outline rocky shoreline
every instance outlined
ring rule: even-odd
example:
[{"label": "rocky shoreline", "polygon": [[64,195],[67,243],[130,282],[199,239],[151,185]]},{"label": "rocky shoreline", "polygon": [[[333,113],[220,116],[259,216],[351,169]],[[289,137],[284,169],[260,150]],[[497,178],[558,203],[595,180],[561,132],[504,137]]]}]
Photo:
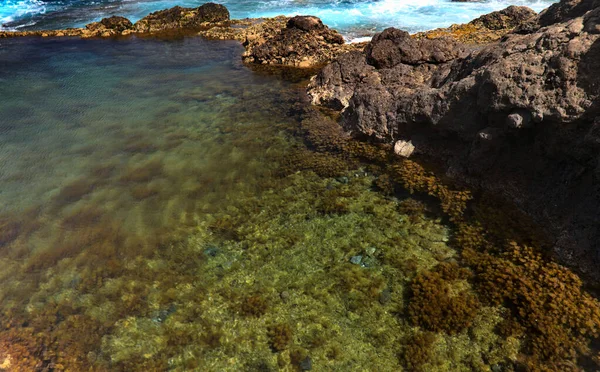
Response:
[{"label": "rocky shoreline", "polygon": [[422,155],[440,164],[447,175],[477,188],[490,191],[512,201],[546,229],[554,253],[561,262],[578,269],[597,283],[600,279],[600,223],[600,79],[600,1],[563,1],[526,20],[499,41],[472,51],[463,43],[441,39],[414,38],[402,31],[390,28],[375,36],[363,51],[343,55],[321,71],[308,88],[312,102],[341,112],[340,124],[357,137],[396,145],[403,156]]},{"label": "rocky shoreline", "polygon": [[209,38],[239,40],[246,49],[242,57],[247,64],[313,68],[325,66],[309,85],[308,92],[313,104],[340,112],[340,125],[359,138],[394,145],[400,156],[424,156],[440,165],[447,175],[477,188],[494,192],[510,200],[544,227],[552,241],[553,251],[560,261],[580,270],[589,278],[600,282],[600,224],[600,104],[600,2],[592,0],[563,0],[538,14],[525,7],[514,6],[481,17],[469,23],[412,35],[392,28],[375,35],[370,43],[347,44],[340,34],[324,25],[318,18],[309,16],[232,20],[225,6],[209,3],[193,9],[177,7],[150,14],[134,24],[125,18],[114,16],[88,25],[84,28],[48,31],[0,32],[0,37],[43,36],[115,37],[173,32],[188,32]]}]

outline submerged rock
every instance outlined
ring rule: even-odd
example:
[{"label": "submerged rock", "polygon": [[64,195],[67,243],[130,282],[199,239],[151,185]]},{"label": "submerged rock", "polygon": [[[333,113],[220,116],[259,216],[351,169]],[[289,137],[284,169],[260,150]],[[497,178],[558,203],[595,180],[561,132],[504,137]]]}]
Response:
[{"label": "submerged rock", "polygon": [[[563,0],[529,22],[535,26],[529,34],[518,30],[505,36],[501,42],[470,52],[465,46],[449,40],[416,39],[399,30],[388,29],[376,36],[363,52],[344,54],[324,68],[311,83],[308,91],[313,103],[342,111],[341,123],[344,128],[357,134],[390,143],[411,141],[416,151],[437,157],[453,175],[459,175],[469,182],[509,197],[547,227],[556,240],[555,251],[566,263],[575,264],[597,278],[600,274],[596,269],[600,263],[600,228],[597,223],[600,207],[600,150],[586,141],[600,117],[600,2],[568,1]],[[483,18],[487,27],[503,27],[508,21],[498,15]],[[549,19],[561,20],[551,24]]]},{"label": "submerged rock", "polygon": [[355,265],[360,265],[362,263],[363,257],[364,256],[359,255],[351,257],[350,262]]}]

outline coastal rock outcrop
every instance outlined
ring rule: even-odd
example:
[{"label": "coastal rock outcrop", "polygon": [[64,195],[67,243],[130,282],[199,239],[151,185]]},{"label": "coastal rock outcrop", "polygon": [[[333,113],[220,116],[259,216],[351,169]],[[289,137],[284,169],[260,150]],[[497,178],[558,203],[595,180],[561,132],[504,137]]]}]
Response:
[{"label": "coastal rock outcrop", "polygon": [[101,21],[92,23],[87,25],[82,36],[87,37],[98,36],[102,36],[107,37],[122,34],[120,35],[125,35],[133,32],[133,25],[131,21],[126,18],[118,16],[112,16],[107,18],[103,18]]},{"label": "coastal rock outcrop", "polygon": [[230,20],[230,14],[226,7],[222,5],[213,3],[206,3],[197,8],[185,8],[178,6],[168,9],[159,11],[152,13],[136,22],[134,26],[136,32],[146,33],[151,32],[158,32],[177,29],[197,29],[205,26],[210,23],[225,22]]},{"label": "coastal rock outcrop", "polygon": [[[532,20],[537,26],[528,32],[516,31],[505,36],[502,41],[469,53],[460,45],[447,40],[417,40],[398,30],[389,29],[376,36],[364,51],[343,55],[322,70],[310,84],[309,93],[313,103],[342,111],[341,125],[358,135],[385,142],[410,141],[415,147],[414,154],[424,154],[436,158],[444,164],[449,174],[505,196],[546,226],[554,241],[554,251],[565,262],[576,266],[596,279],[600,279],[600,226],[597,221],[600,211],[600,93],[600,1],[562,1]],[[561,22],[548,24],[550,18]]]},{"label": "coastal rock outcrop", "polygon": [[281,65],[305,68],[320,66],[331,60],[341,53],[350,50],[345,44],[342,35],[324,25],[319,18],[311,16],[296,16],[288,20],[284,28],[263,29],[261,33],[247,35],[244,45],[247,51],[243,54],[243,60],[247,63]]},{"label": "coastal rock outcrop", "polygon": [[138,33],[153,33],[176,30],[187,31],[194,31],[205,30],[217,26],[230,25],[230,14],[225,6],[213,3],[206,3],[196,8],[185,8],[178,6],[172,8],[151,13],[134,24],[126,18],[119,16],[112,16],[89,24],[84,28],[70,28],[63,30],[6,31],[0,31],[0,38],[7,37],[41,36],[46,37],[78,36],[83,38],[100,37],[108,37]]},{"label": "coastal rock outcrop", "polygon": [[508,8],[483,15],[466,24],[458,24],[445,28],[436,29],[415,34],[416,38],[430,38],[451,37],[456,40],[464,43],[475,44],[483,44],[497,41],[516,28],[525,29],[536,19],[537,13],[528,7],[522,6],[509,6]]}]

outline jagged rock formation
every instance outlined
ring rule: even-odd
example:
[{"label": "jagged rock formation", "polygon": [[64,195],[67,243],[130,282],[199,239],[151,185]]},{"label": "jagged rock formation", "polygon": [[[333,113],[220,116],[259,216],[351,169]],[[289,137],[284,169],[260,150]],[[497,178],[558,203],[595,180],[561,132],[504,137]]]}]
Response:
[{"label": "jagged rock formation", "polygon": [[345,45],[342,35],[324,25],[319,18],[311,16],[297,16],[289,19],[284,28],[264,28],[262,32],[248,35],[244,43],[246,51],[243,55],[243,60],[248,63],[291,66],[304,68],[315,67],[330,61],[340,54],[349,50],[354,47]]},{"label": "jagged rock formation", "polygon": [[134,33],[154,33],[177,30],[195,31],[220,26],[228,25],[230,16],[227,8],[222,5],[213,3],[206,3],[196,8],[185,8],[177,6],[172,8],[152,13],[133,24],[127,18],[116,16],[105,18],[98,22],[89,23],[85,28],[71,28],[64,30],[47,30],[18,32],[8,31],[0,31],[0,37],[35,36],[49,37],[78,36],[83,38],[123,36]]},{"label": "jagged rock formation", "polygon": [[505,35],[514,29],[536,19],[537,14],[532,9],[522,6],[510,6],[503,10],[490,13],[482,16],[466,24],[453,25],[447,28],[444,28],[418,33],[414,36],[418,38],[427,38],[431,39],[445,37],[451,37],[456,40],[464,43],[475,44],[482,44],[497,41]]},{"label": "jagged rock formation", "polygon": [[222,5],[213,3],[206,3],[197,8],[185,8],[178,6],[168,9],[159,11],[152,13],[135,23],[134,27],[137,32],[158,32],[167,30],[182,29],[198,29],[210,23],[224,22],[230,20],[230,14],[226,7]]},{"label": "jagged rock formation", "polygon": [[545,224],[555,241],[555,251],[564,262],[577,266],[596,279],[600,279],[600,223],[600,50],[600,1],[569,1],[562,0],[497,43],[470,53],[462,46],[449,40],[416,40],[403,32],[391,28],[376,36],[364,51],[343,55],[322,70],[308,88],[313,103],[343,111],[341,122],[343,127],[359,135],[386,142],[411,141],[417,153],[429,155],[444,163],[449,173],[510,198],[531,215]]}]

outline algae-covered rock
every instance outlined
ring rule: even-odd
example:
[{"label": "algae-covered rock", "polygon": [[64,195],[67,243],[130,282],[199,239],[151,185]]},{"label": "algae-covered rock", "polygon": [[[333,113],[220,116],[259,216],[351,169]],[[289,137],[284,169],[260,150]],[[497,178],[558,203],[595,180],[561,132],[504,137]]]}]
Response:
[{"label": "algae-covered rock", "polygon": [[414,37],[432,39],[448,37],[455,39],[457,41],[469,44],[485,44],[497,41],[507,34],[514,30],[518,29],[522,31],[528,28],[535,27],[536,13],[530,8],[523,6],[509,6],[508,8],[483,15],[466,24],[454,24],[449,27],[436,29],[415,34]]},{"label": "algae-covered rock", "polygon": [[266,28],[259,34],[248,35],[244,43],[246,51],[243,55],[243,59],[246,63],[280,65],[307,68],[319,66],[331,60],[342,52],[351,48],[345,45],[342,35],[324,25],[319,18],[311,16],[297,16],[288,20],[284,28]]},{"label": "algae-covered rock", "polygon": [[178,29],[194,29],[202,27],[206,23],[224,22],[229,20],[229,11],[223,5],[212,3],[207,3],[197,8],[185,8],[178,6],[168,9],[154,12],[135,23],[134,27],[137,32],[157,32]]}]

